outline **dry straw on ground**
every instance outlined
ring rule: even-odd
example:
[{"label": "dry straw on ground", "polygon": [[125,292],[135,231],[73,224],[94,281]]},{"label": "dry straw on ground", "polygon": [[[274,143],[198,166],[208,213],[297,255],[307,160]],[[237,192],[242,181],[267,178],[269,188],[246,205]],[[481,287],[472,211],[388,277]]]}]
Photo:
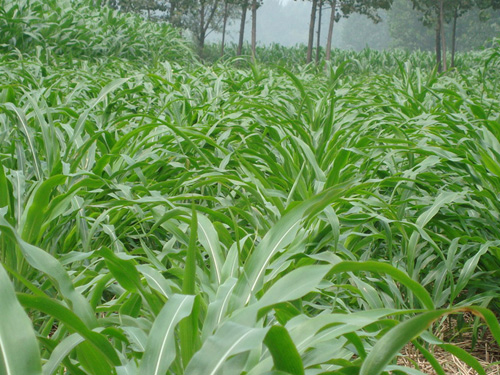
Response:
[{"label": "dry straw on ground", "polygon": [[[454,321],[451,322],[451,329],[450,326],[450,321],[446,321],[443,325],[438,334],[444,341],[449,342],[463,349],[475,357],[485,370],[487,375],[500,375],[500,347],[488,330],[478,337],[473,347],[473,335],[472,328],[451,339],[450,337],[456,330]],[[446,374],[455,375],[477,375],[476,371],[453,355],[437,346],[429,347],[432,352],[443,368]],[[410,343],[401,351],[401,356],[398,360],[398,364],[410,367],[417,368],[421,371],[430,375],[436,375],[435,371],[430,364],[416,348]]]}]

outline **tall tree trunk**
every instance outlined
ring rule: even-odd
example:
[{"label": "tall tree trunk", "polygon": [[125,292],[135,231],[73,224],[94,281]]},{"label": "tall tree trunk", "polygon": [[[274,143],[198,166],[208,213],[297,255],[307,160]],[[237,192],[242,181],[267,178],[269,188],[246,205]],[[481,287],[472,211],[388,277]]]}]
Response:
[{"label": "tall tree trunk", "polygon": [[204,46],[207,33],[208,30],[218,7],[219,0],[215,0],[212,7],[209,11],[208,17],[206,17],[205,10],[206,9],[205,4],[205,0],[201,1],[200,14],[201,14],[200,19],[199,47],[200,56],[203,56]]},{"label": "tall tree trunk", "polygon": [[221,57],[225,56],[224,55],[225,39],[226,32],[226,28],[228,15],[228,4],[227,0],[225,0],[224,14],[223,21],[222,39],[221,46]]},{"label": "tall tree trunk", "polygon": [[455,9],[454,17],[453,21],[452,40],[451,62],[451,67],[453,67],[455,66],[455,62],[456,42],[456,33],[458,14],[458,5]]},{"label": "tall tree trunk", "polygon": [[311,14],[310,18],[309,33],[308,43],[307,56],[306,62],[309,63],[312,61],[312,54],[314,39],[315,22],[317,5],[318,0],[313,0],[312,3]]},{"label": "tall tree trunk", "polygon": [[252,59],[255,63],[256,59],[256,26],[257,6],[257,0],[253,0],[252,5],[252,24],[251,39]]},{"label": "tall tree trunk", "polygon": [[320,59],[320,53],[321,47],[320,49],[321,33],[322,14],[323,4],[323,0],[320,0],[319,5],[318,25],[317,32],[317,39],[316,48],[317,46],[316,55],[316,64],[318,64]]},{"label": "tall tree trunk", "polygon": [[441,37],[440,39],[441,33],[441,29],[440,25],[439,16],[436,25],[436,36],[435,40],[436,44],[436,61],[439,73],[440,72],[442,72],[441,55]]},{"label": "tall tree trunk", "polygon": [[175,25],[175,20],[176,4],[177,6],[176,1],[171,0],[170,3],[169,15],[168,16],[169,22]]},{"label": "tall tree trunk", "polygon": [[205,21],[205,3],[203,0],[200,5],[200,21],[198,37],[198,42],[199,52],[201,56],[203,54],[205,35],[205,27],[204,29]]},{"label": "tall tree trunk", "polygon": [[331,49],[333,33],[333,26],[334,28],[336,13],[335,15],[336,9],[336,0],[332,0],[331,7],[331,11],[329,24],[327,41],[326,46],[326,52],[325,59],[328,61],[332,60],[331,59]]},{"label": "tall tree trunk", "polygon": [[447,72],[446,40],[445,36],[444,21],[444,0],[440,0],[439,5],[440,30],[441,44],[443,53],[442,54],[443,70]]},{"label": "tall tree trunk", "polygon": [[237,55],[239,56],[242,54],[242,50],[244,39],[244,35],[246,18],[248,3],[246,0],[242,5],[242,9],[241,20],[240,25],[239,40],[237,51]]}]

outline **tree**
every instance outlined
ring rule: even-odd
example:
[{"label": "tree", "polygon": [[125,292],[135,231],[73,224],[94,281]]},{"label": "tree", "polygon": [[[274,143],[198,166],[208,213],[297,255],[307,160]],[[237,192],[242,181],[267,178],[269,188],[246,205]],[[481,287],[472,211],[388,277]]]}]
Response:
[{"label": "tree", "polygon": [[436,61],[439,71],[447,70],[446,40],[445,33],[445,23],[453,19],[452,44],[452,67],[454,64],[454,58],[456,46],[456,27],[457,19],[474,7],[482,9],[500,9],[500,0],[411,0],[414,7],[422,13],[422,20],[425,25],[429,26],[434,25],[436,32]]},{"label": "tree", "polygon": [[320,50],[321,30],[322,21],[323,1],[325,0],[319,0],[319,10],[318,21],[317,34],[317,38],[316,47],[317,45],[316,53],[316,57],[315,61],[317,65],[318,64],[320,59]]},{"label": "tree", "polygon": [[196,7],[195,0],[170,0],[168,9],[167,20],[174,26],[182,28],[187,27],[186,18],[186,14],[188,9],[192,9],[195,5]]},{"label": "tree", "polygon": [[307,55],[306,62],[309,63],[312,61],[312,56],[314,37],[315,21],[316,17],[316,13],[318,4],[318,0],[312,0],[312,5],[310,18],[309,29],[309,35],[308,42]]},{"label": "tree", "polygon": [[252,0],[252,21],[251,40],[251,44],[252,58],[255,63],[256,55],[256,28],[257,4],[257,0]]},{"label": "tree", "polygon": [[146,15],[150,19],[166,21],[177,27],[182,28],[188,27],[188,19],[187,15],[190,9],[197,9],[197,0],[115,0],[93,0],[94,4],[108,5],[114,9],[118,9],[124,12],[133,12]]},{"label": "tree", "polygon": [[199,6],[197,11],[198,15],[198,23],[194,23],[192,29],[194,33],[199,50],[200,54],[202,56],[204,47],[207,34],[210,27],[218,9],[220,4],[220,0],[198,0]]},{"label": "tree", "polygon": [[257,14],[257,10],[260,5],[261,5],[263,0],[252,0],[252,22],[251,39],[251,43],[252,59],[255,63],[256,57],[256,36]]},{"label": "tree", "polygon": [[239,57],[242,53],[244,38],[246,19],[247,12],[250,5],[252,18],[251,39],[251,48],[253,57],[255,60],[256,50],[256,33],[257,11],[258,7],[262,4],[263,0],[233,0],[241,6],[240,27],[239,33],[239,37],[237,49],[237,54]]},{"label": "tree", "polygon": [[[343,48],[353,49],[358,51],[362,50],[368,46],[372,49],[381,50],[387,49],[391,47],[391,38],[388,19],[390,14],[387,10],[379,13],[383,21],[376,23],[371,22],[365,15],[355,14],[349,18],[349,22],[343,25],[340,36],[342,49]],[[393,6],[397,5],[395,2]]]},{"label": "tree", "polygon": [[452,41],[452,68],[455,64],[456,38],[457,19],[462,16],[471,9],[474,5],[478,8],[482,10],[493,9],[497,10],[500,9],[500,0],[460,0],[455,3],[453,22]]},{"label": "tree", "polygon": [[449,18],[451,10],[455,7],[457,3],[464,3],[470,0],[411,0],[415,9],[419,10],[422,14],[422,20],[425,25],[430,26],[434,25],[436,34],[435,39],[436,63],[439,71],[447,70],[446,42],[444,24],[445,26],[445,18]]},{"label": "tree", "polygon": [[228,17],[228,10],[229,4],[228,0],[225,0],[224,3],[224,7],[223,26],[222,36],[221,47],[221,57],[225,56],[224,55],[225,39],[226,33],[226,29]]},{"label": "tree", "polygon": [[342,16],[346,18],[355,13],[364,14],[374,22],[376,23],[382,21],[377,11],[381,9],[389,10],[394,0],[327,0],[331,5],[331,9],[326,50],[326,60],[330,60],[331,56],[331,46],[333,35],[333,29],[334,23],[339,21]]},{"label": "tree", "polygon": [[340,20],[340,13],[337,13],[336,8],[337,10],[337,0],[331,0],[331,8],[327,40],[325,54],[325,58],[328,62],[331,58],[331,49],[333,37],[333,30],[334,24]]},{"label": "tree", "polygon": [[[224,3],[222,19],[223,19],[222,24],[222,30],[221,53],[221,57],[224,57],[225,41],[227,24],[230,18],[235,18],[237,13],[236,10],[238,6],[240,6],[243,0],[223,0]],[[245,2],[248,0],[244,0]]]},{"label": "tree", "polygon": [[[455,51],[463,50],[461,51],[475,49],[486,45],[490,39],[500,34],[500,11],[493,8],[480,9],[476,4],[472,8],[465,10],[459,10],[457,19],[460,21],[456,22],[454,15],[445,25],[445,29],[447,44],[451,46],[452,52],[452,65],[453,63],[453,49],[455,44]],[[387,22],[391,38],[390,45],[395,48],[401,48],[409,50],[431,50],[436,48],[436,38],[435,26],[433,22],[424,24],[422,13],[418,10],[413,8],[412,3],[407,0],[394,0],[394,4],[387,13]]]},{"label": "tree", "polygon": [[451,4],[452,9],[451,10],[453,20],[452,33],[451,59],[451,66],[452,68],[455,64],[456,39],[457,22],[458,18],[462,16],[467,12],[474,7],[476,1],[472,0],[457,0]]},{"label": "tree", "polygon": [[[167,6],[164,1],[158,0],[109,0],[108,5],[113,8],[118,9],[124,12],[133,12],[146,14],[148,19],[152,19],[152,12],[157,11],[161,11],[163,12],[167,10]],[[107,3],[103,0],[97,1],[92,1],[92,3],[97,5]]]},{"label": "tree", "polygon": [[241,16],[240,23],[239,40],[237,50],[237,54],[238,56],[242,54],[242,50],[244,39],[244,35],[245,27],[246,17],[248,6],[249,5],[248,0],[243,0],[241,4]]},{"label": "tree", "polygon": [[413,8],[412,3],[407,0],[395,0],[391,9],[388,13],[388,20],[389,30],[392,38],[391,47],[409,50],[432,50],[435,46],[435,33],[427,26],[422,23],[421,19],[421,15],[419,11]]}]

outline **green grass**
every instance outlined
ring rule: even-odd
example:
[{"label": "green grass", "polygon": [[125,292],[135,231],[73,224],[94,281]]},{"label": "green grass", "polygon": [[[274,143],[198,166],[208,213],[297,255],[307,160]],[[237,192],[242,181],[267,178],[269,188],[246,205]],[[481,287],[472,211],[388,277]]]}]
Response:
[{"label": "green grass", "polygon": [[[491,310],[498,312],[500,154],[499,47],[462,57],[460,69],[441,76],[428,68],[432,57],[426,54],[374,53],[347,54],[318,73],[310,67],[293,71],[261,64],[244,67],[237,61],[219,62],[210,67],[169,58],[140,65],[144,55],[106,53],[89,59],[76,53],[70,61],[51,52],[49,61],[27,50],[3,55],[0,67],[0,275],[0,374],[341,374],[422,373],[394,366],[398,351],[411,340],[432,360],[429,345],[436,343],[482,372],[476,359],[433,336],[445,316],[473,312],[500,343],[500,325]],[[437,361],[432,362],[438,373],[444,373]]]},{"label": "green grass", "polygon": [[48,64],[71,64],[80,59],[93,61],[110,59],[117,57],[153,65],[165,60],[175,60],[179,62],[187,63],[193,60],[193,53],[185,41],[181,39],[177,30],[165,24],[158,24],[144,21],[140,16],[125,14],[109,8],[97,9],[91,5],[93,1],[49,0],[45,1],[19,0],[0,0],[0,7],[0,53],[29,54]]}]

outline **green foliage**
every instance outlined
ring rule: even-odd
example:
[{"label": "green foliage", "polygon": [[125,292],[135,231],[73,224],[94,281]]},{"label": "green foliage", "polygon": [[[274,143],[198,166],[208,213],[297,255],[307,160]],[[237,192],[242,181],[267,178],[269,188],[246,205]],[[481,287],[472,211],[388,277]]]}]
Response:
[{"label": "green foliage", "polygon": [[0,0],[0,48],[5,53],[18,51],[23,54],[37,57],[42,61],[50,63],[64,59],[71,63],[74,59],[86,59],[91,60],[115,58],[122,58],[142,63],[154,64],[165,60],[181,62],[189,62],[193,57],[192,51],[180,37],[177,30],[164,23],[152,23],[146,21],[138,15],[124,14],[109,8],[96,9],[85,2],[73,2],[69,0],[54,0],[44,1],[40,0],[26,1]]},{"label": "green foliage", "polygon": [[[499,105],[500,47],[460,56],[457,70],[437,76],[430,53],[383,52],[339,53],[318,73],[313,66],[289,70],[282,66],[249,65],[240,59],[187,67],[171,61],[142,66],[127,60],[93,61],[53,56],[51,64],[32,56],[2,55],[0,99],[0,293],[2,297],[0,331],[0,372],[44,374],[305,374],[380,373],[403,369],[393,364],[400,348],[410,341],[439,368],[427,345],[438,345],[478,369],[478,361],[457,348],[434,337],[443,316],[466,312],[478,315],[500,342],[500,325],[488,307],[498,310],[500,256],[499,227],[500,158]],[[14,328],[24,338],[22,359],[12,334]]]},{"label": "green foliage", "polygon": [[[423,25],[421,13],[414,9],[408,0],[395,0],[393,6],[389,12],[387,17],[392,41],[392,47],[401,48],[409,50],[433,50],[435,47],[435,29]],[[457,50],[462,51],[466,51],[480,49],[486,46],[491,46],[492,39],[499,35],[500,27],[500,11],[491,9],[483,10],[477,8],[473,8],[462,15],[457,21]],[[452,26],[453,18],[446,18],[445,33],[447,37],[447,44],[451,45]]]},{"label": "green foliage", "polygon": [[30,320],[23,310],[16,296],[7,274],[1,265],[0,267],[0,297],[2,301],[0,308],[2,319],[0,323],[0,365],[3,373],[8,375],[19,374],[41,374],[41,364],[39,360],[40,355],[35,336]]}]

